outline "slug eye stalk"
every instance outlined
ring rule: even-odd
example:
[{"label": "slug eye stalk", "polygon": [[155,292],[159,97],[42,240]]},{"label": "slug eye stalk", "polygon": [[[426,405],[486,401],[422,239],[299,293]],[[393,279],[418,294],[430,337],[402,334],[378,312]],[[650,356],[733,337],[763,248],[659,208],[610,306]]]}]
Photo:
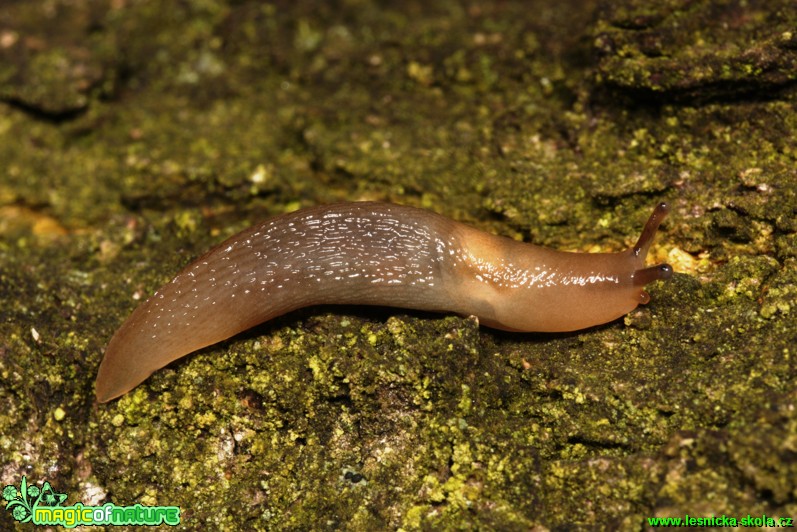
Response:
[{"label": "slug eye stalk", "polygon": [[671,210],[669,204],[665,202],[660,202],[655,208],[644,227],[637,242],[632,249],[635,257],[645,257],[647,254],[654,237],[660,225]]}]

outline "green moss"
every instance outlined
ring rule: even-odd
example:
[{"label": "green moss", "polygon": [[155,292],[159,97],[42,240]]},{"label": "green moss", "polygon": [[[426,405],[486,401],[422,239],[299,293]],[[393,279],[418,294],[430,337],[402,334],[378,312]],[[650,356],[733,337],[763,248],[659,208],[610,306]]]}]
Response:
[{"label": "green moss", "polygon": [[659,99],[683,99],[695,102],[755,93],[760,89],[776,90],[792,83],[795,58],[791,44],[794,35],[789,31],[793,21],[786,2],[773,2],[763,5],[730,2],[721,4],[706,2],[687,5],[679,2],[666,2],[656,8],[652,15],[648,6],[641,6],[633,1],[606,8],[594,29],[594,45],[601,58],[598,70],[599,82],[649,97],[657,95]]}]

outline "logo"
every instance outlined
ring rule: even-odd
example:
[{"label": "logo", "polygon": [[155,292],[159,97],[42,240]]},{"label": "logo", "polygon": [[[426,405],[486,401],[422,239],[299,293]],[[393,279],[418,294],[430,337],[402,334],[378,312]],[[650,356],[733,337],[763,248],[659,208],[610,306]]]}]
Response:
[{"label": "logo", "polygon": [[67,498],[67,493],[57,493],[48,482],[44,482],[40,489],[36,484],[29,484],[23,475],[19,488],[13,485],[8,485],[3,488],[2,495],[6,503],[6,508],[15,520],[24,523],[31,522],[36,525],[74,527],[84,525],[102,525],[153,526],[164,524],[175,526],[180,523],[180,508],[175,506],[144,506],[137,504],[130,506],[117,506],[112,503],[106,503],[101,506],[85,506],[79,502],[70,506],[62,506]]}]

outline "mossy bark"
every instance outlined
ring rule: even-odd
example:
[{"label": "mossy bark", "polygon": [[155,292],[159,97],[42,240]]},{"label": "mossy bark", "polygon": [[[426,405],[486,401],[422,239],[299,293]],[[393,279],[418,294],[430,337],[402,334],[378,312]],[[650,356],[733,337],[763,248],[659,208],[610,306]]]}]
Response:
[{"label": "mossy bark", "polygon": [[[387,3],[362,0],[331,2],[86,2],[13,2],[0,13],[0,299],[0,484],[47,481],[70,496],[67,503],[179,505],[187,528],[254,529],[513,529],[582,527],[639,530],[654,516],[796,516],[797,512],[795,347],[797,343],[797,145],[795,11],[789,2],[625,2],[540,1]],[[615,323],[571,335],[511,334],[481,328],[474,319],[386,309],[324,307],[298,311],[180,360],[110,405],[95,404],[92,384],[105,344],[134,306],[204,249],[263,217],[316,203],[365,199],[395,201],[429,208],[480,228],[564,250],[617,251],[632,243],[655,201],[668,200],[674,208],[651,254],[675,265],[674,279],[651,288],[652,302]],[[0,526],[12,526],[11,514],[0,511]]]}]

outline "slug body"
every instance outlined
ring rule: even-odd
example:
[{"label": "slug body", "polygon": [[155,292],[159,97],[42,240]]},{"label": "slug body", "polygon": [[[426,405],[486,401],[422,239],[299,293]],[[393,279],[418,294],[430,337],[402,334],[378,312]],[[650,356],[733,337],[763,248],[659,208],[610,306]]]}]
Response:
[{"label": "slug body", "polygon": [[188,265],[133,312],[108,343],[95,385],[98,400],[104,403],[131,390],[159,368],[198,349],[219,342],[253,326],[299,308],[319,304],[379,305],[477,316],[482,324],[503,330],[552,332],[576,330],[612,321],[648,301],[645,284],[672,276],[669,264],[645,268],[644,261],[655,232],[670,208],[663,202],[656,207],[635,246],[621,253],[583,253],[561,252],[492,235],[425,210],[384,203],[362,202],[313,207],[272,218],[231,237]]}]

